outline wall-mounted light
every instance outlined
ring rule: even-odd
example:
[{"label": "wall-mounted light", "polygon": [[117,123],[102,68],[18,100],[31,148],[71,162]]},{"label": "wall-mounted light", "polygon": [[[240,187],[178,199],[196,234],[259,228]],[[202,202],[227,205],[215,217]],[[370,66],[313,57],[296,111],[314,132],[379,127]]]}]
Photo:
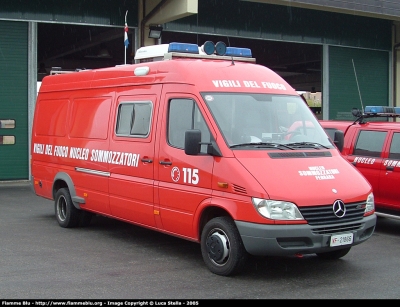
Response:
[{"label": "wall-mounted light", "polygon": [[149,38],[160,39],[161,37],[162,32],[163,28],[161,25],[150,25],[149,28]]}]

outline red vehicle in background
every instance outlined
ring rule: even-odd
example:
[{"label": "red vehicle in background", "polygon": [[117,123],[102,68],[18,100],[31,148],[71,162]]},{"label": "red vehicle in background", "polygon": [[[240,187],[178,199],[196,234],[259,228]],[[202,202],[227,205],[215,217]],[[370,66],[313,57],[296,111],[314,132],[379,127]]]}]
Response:
[{"label": "red vehicle in background", "polygon": [[334,140],[336,134],[340,133],[344,134],[344,143],[336,142],[337,145],[343,156],[359,170],[363,174],[373,187],[375,199],[375,208],[377,216],[400,219],[400,191],[399,187],[400,179],[400,122],[393,121],[400,116],[400,107],[367,106],[363,112],[357,109],[353,109],[353,114],[357,119],[353,122],[346,121],[320,120],[320,122],[329,136]]}]

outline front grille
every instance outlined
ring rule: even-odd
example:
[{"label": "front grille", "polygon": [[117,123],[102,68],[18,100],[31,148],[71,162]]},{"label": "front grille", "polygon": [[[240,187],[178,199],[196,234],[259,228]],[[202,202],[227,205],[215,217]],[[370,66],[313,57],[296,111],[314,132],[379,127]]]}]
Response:
[{"label": "front grille", "polygon": [[343,223],[353,222],[362,220],[365,210],[366,202],[358,202],[356,203],[351,203],[345,204],[346,212],[342,218],[338,218],[334,213],[333,209],[333,205],[318,206],[310,207],[303,207],[299,208],[301,213],[310,226],[314,226],[325,225],[329,225]]},{"label": "front grille", "polygon": [[357,231],[363,227],[363,223],[352,223],[350,224],[340,225],[329,227],[323,227],[313,228],[312,231],[314,234],[319,235],[328,234],[341,233]]}]

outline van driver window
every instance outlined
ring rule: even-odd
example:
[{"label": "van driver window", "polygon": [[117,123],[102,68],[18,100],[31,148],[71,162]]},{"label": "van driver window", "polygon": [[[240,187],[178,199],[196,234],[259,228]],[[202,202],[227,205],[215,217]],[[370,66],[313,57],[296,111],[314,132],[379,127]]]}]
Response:
[{"label": "van driver window", "polygon": [[[168,141],[172,146],[180,148],[184,148],[185,131],[191,129],[197,129],[201,131],[201,142],[210,142],[210,132],[202,115],[199,109],[194,101],[190,99],[171,99],[169,106],[168,129]],[[207,153],[207,145],[201,145],[201,153]]]},{"label": "van driver window", "polygon": [[149,136],[152,111],[152,106],[151,102],[137,102],[133,103],[122,103],[119,105],[118,112],[116,134],[122,136],[128,136],[145,137]]},{"label": "van driver window", "polygon": [[394,133],[392,139],[391,146],[390,144],[389,158],[392,159],[400,159],[400,133]]},{"label": "van driver window", "polygon": [[357,141],[354,148],[353,155],[358,155],[376,157],[380,157],[383,149],[383,145],[387,134],[387,132],[383,131],[374,131],[362,130],[359,134]]}]

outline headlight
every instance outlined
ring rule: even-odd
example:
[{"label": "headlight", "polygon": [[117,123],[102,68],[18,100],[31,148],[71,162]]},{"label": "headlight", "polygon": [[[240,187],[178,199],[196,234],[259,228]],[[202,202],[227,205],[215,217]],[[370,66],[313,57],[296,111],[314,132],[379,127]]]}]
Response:
[{"label": "headlight", "polygon": [[252,198],[253,204],[258,212],[263,216],[270,219],[281,220],[302,220],[304,219],[300,212],[295,204],[289,202],[274,200],[268,200],[256,198]]},{"label": "headlight", "polygon": [[371,211],[374,210],[375,206],[374,205],[374,196],[372,192],[368,195],[368,197],[367,198],[365,212],[366,213]]}]

